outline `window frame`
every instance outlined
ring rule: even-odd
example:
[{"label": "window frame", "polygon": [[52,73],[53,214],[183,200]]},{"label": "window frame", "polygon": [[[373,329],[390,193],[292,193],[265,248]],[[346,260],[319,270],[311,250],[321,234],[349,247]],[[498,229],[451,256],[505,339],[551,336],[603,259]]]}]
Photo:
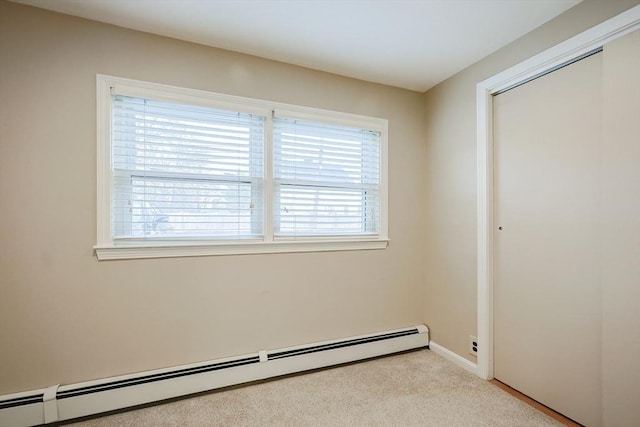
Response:
[{"label": "window frame", "polygon": [[[336,151],[330,139],[339,138],[334,132],[345,132],[344,125],[329,124],[287,117],[293,114],[275,110],[273,117],[274,130],[272,134],[274,142],[273,152],[280,161],[274,160],[273,166],[274,174],[273,187],[276,194],[273,199],[276,206],[280,206],[282,194],[288,194],[292,198],[294,193],[310,195],[316,193],[315,197],[321,198],[325,195],[342,193],[342,197],[361,197],[361,207],[359,225],[361,229],[360,233],[341,232],[339,228],[323,231],[317,228],[307,229],[313,236],[378,236],[379,214],[369,214],[366,205],[371,200],[379,200],[380,168],[380,146],[372,147],[361,145],[360,170],[359,182],[354,182],[353,165],[343,164],[351,173],[345,171],[344,182],[336,181],[332,175],[335,171],[325,174],[321,172],[326,166],[330,171],[335,158],[345,155],[345,151]],[[304,232],[304,228],[291,227],[292,223],[277,209],[273,209],[274,214],[279,217],[279,221],[274,221],[274,225],[279,228],[274,231],[274,239],[305,239],[311,235]],[[364,135],[377,135],[376,139],[379,143],[381,132],[371,130],[363,126],[345,126],[354,131],[346,140],[351,139],[351,144],[359,136],[361,140],[370,139]],[[306,217],[303,213],[305,209],[297,210],[293,207],[294,225],[299,218],[304,224],[306,219],[313,223],[321,220],[322,214],[317,210],[318,215]],[[300,177],[295,170],[300,161],[304,162],[308,160],[316,160],[310,165],[303,165]],[[373,171],[379,176],[375,184],[369,182],[365,176]],[[315,133],[308,128],[319,128],[318,124],[326,127]],[[378,160],[374,163],[366,158],[372,154]],[[330,138],[319,145],[311,141]],[[283,224],[289,224],[289,231],[283,230]],[[375,203],[375,210],[379,212],[379,203]],[[373,224],[373,228],[367,229],[367,223]],[[337,199],[330,199],[330,204],[337,202]],[[299,134],[297,127],[299,121],[301,126]],[[327,157],[319,153],[327,151]],[[298,150],[305,155],[299,155]],[[290,198],[291,203],[297,203]],[[372,195],[367,195],[370,190]]]},{"label": "window frame", "polygon": [[[244,225],[250,228],[242,232],[238,229],[227,234],[222,230],[213,230],[208,238],[221,241],[261,239],[263,232],[262,228],[263,200],[264,131],[266,119],[265,114],[247,114],[238,108],[231,110],[207,109],[212,115],[208,117],[224,120],[226,127],[229,120],[241,115],[240,121],[247,126],[246,143],[248,158],[247,172],[234,174],[215,173],[199,174],[185,165],[175,166],[178,170],[162,163],[161,157],[149,156],[137,151],[139,142],[134,142],[133,135],[142,130],[145,135],[149,132],[147,143],[154,147],[158,142],[153,139],[158,137],[156,126],[162,127],[166,120],[175,120],[176,116],[166,112],[164,117],[161,109],[176,107],[172,112],[183,111],[192,111],[191,107],[202,108],[191,102],[170,103],[146,97],[126,97],[119,93],[112,93],[110,111],[116,114],[113,118],[110,144],[112,151],[112,182],[114,191],[111,209],[111,233],[114,243],[156,241],[182,241],[202,240],[204,235],[190,234],[185,229],[173,236],[166,235],[154,237],[134,227],[131,219],[145,215],[149,209],[148,204],[164,203],[135,196],[141,193],[134,191],[146,186],[140,182],[161,183],[171,186],[179,183],[189,185],[200,184],[199,192],[206,192],[205,187],[219,185],[236,187],[239,192],[241,186],[246,186],[251,197],[251,204],[259,207],[250,210],[249,219]],[[146,110],[147,103],[160,118],[154,117],[152,112],[140,119],[141,109]],[[161,166],[140,169],[140,163],[160,161]],[[189,139],[170,142],[175,149]],[[166,206],[162,209],[176,210],[178,206]],[[175,217],[180,223],[185,217]],[[185,192],[176,196],[185,198]],[[194,200],[186,203],[201,203]],[[175,124],[179,127],[189,125]],[[121,202],[113,204],[117,199]],[[128,204],[121,204],[128,200]]]},{"label": "window frame", "polygon": [[[96,78],[97,98],[97,240],[94,250],[98,260],[224,255],[385,249],[388,245],[388,122],[384,119],[254,99],[98,74]],[[111,145],[112,93],[121,95],[190,104],[265,116],[264,167],[263,187],[264,191],[263,238],[253,239],[229,240],[198,238],[157,240],[123,239],[115,242],[112,236],[111,208],[113,187]],[[274,236],[273,223],[273,116],[277,115],[286,118],[359,128],[380,132],[380,221],[378,233],[373,235],[324,236],[283,238]]]}]

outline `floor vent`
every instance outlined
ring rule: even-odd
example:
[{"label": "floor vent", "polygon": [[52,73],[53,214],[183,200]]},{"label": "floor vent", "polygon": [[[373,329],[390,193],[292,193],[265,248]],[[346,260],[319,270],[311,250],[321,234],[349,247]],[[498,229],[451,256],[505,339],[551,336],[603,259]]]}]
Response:
[{"label": "floor vent", "polygon": [[50,387],[46,389],[0,396],[0,425],[10,427],[32,426],[66,420],[134,406],[162,400],[307,370],[331,366],[428,346],[429,342],[428,330],[423,324],[416,327],[268,351],[230,358],[82,383]]}]

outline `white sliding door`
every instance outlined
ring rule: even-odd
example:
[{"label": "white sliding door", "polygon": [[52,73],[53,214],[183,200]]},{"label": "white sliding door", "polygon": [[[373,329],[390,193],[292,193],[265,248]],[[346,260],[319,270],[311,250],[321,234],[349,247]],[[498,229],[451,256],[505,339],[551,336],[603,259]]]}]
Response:
[{"label": "white sliding door", "polygon": [[494,374],[497,379],[582,424],[595,427],[601,424],[601,298],[599,264],[600,143],[602,126],[602,53],[598,53],[496,96],[494,100],[495,282],[494,295]]}]

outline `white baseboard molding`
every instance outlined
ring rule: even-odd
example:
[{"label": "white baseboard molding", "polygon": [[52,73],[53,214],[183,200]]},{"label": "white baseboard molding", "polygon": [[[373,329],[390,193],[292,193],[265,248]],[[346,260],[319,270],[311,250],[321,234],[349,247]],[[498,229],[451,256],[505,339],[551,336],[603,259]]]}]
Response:
[{"label": "white baseboard molding", "polygon": [[432,341],[430,341],[429,347],[433,352],[454,363],[466,370],[474,374],[477,374],[477,364],[472,362],[444,347]]},{"label": "white baseboard molding", "polygon": [[56,385],[43,389],[0,396],[0,427],[24,427],[67,420],[130,407],[248,382],[366,359],[429,346],[429,331],[425,325],[413,327],[269,351],[262,351],[246,355],[116,377],[94,381],[60,386]]}]

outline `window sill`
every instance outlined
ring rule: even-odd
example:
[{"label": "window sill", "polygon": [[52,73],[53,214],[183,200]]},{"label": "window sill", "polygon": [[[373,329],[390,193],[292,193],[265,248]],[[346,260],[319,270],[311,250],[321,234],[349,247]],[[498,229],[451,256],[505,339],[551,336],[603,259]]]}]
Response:
[{"label": "window sill", "polygon": [[240,243],[198,244],[156,245],[149,245],[95,246],[94,250],[99,261],[108,260],[160,258],[233,255],[309,252],[346,251],[359,250],[368,250],[385,249],[388,245],[389,239],[373,239],[371,240],[345,240],[323,241],[297,241],[269,243],[261,242]]}]

